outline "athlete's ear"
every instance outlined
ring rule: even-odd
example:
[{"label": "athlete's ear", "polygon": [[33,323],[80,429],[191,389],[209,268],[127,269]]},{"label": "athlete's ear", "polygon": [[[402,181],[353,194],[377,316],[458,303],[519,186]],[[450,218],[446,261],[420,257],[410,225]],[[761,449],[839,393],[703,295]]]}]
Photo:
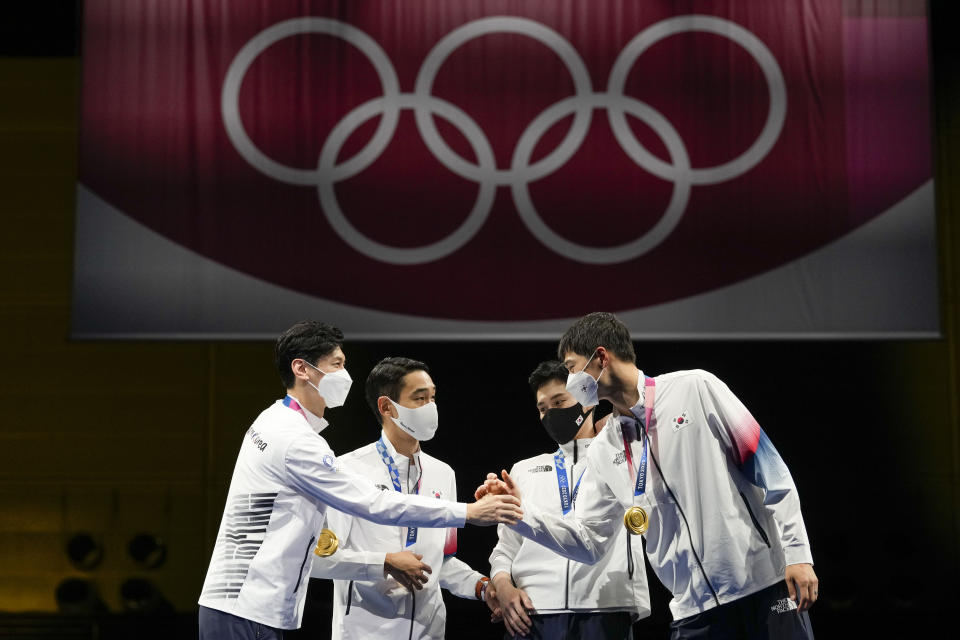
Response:
[{"label": "athlete's ear", "polygon": [[307,366],[304,360],[300,358],[296,358],[290,363],[291,370],[296,378],[309,381],[309,377],[307,374]]},{"label": "athlete's ear", "polygon": [[606,368],[610,361],[610,354],[605,347],[599,346],[601,347],[597,347],[595,359],[599,362],[602,368]]},{"label": "athlete's ear", "polygon": [[387,396],[380,396],[377,400],[377,407],[381,417],[381,421],[388,417],[397,417],[397,413],[390,400]]}]

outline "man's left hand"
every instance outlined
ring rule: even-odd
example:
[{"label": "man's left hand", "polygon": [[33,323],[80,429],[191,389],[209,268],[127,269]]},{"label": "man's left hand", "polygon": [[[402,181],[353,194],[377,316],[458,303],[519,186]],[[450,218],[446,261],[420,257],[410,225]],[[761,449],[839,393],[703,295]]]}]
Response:
[{"label": "man's left hand", "polygon": [[491,612],[491,622],[496,623],[502,621],[502,610],[497,596],[498,595],[492,581],[487,583],[484,596],[485,601]]},{"label": "man's left hand", "polygon": [[799,564],[787,565],[785,572],[785,578],[790,598],[796,601],[798,605],[798,612],[806,611],[815,603],[818,597],[818,579],[811,564]]}]

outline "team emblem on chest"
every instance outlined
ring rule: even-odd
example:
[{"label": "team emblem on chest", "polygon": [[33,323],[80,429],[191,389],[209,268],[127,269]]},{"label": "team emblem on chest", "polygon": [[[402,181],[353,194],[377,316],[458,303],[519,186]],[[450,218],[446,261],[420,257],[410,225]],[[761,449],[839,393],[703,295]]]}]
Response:
[{"label": "team emblem on chest", "polygon": [[673,429],[674,431],[678,431],[683,428],[688,426],[691,422],[688,416],[687,412],[684,412],[677,416],[672,419]]}]

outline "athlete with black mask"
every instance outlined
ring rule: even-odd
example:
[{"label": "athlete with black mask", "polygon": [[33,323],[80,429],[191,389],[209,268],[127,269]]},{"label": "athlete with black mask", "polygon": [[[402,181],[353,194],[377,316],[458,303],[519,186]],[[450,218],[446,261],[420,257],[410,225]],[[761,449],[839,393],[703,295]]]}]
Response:
[{"label": "athlete with black mask", "polygon": [[[569,374],[566,387],[577,401],[589,406],[604,398],[614,406],[614,416],[597,436],[585,457],[587,470],[574,518],[558,517],[554,511],[532,506],[512,530],[569,558],[588,563],[604,558],[615,539],[628,529],[636,545],[642,544],[651,569],[671,593],[671,639],[814,640],[808,610],[817,599],[819,586],[796,486],[783,459],[750,411],[717,376],[702,370],[676,371],[649,378],[638,366],[629,330],[613,313],[593,312],[577,320],[562,336],[557,350]],[[508,473],[500,480],[492,473],[474,495],[502,492],[523,498]]]},{"label": "athlete with black mask", "polygon": [[[623,639],[632,637],[632,625],[635,620],[650,615],[649,598],[641,546],[629,547],[625,530],[610,544],[602,558],[592,566],[565,559],[542,546],[524,538],[508,527],[500,526],[498,530],[499,540],[490,557],[492,579],[502,611],[507,639],[519,636],[554,639],[595,638]],[[539,364],[529,378],[542,425],[560,449],[517,462],[509,474],[521,488],[525,503],[536,503],[541,510],[551,510],[562,518],[575,517],[580,486],[586,469],[586,452],[595,435],[602,429],[602,421],[595,422],[595,406],[582,407],[566,389],[567,372],[561,362],[549,361]]]}]

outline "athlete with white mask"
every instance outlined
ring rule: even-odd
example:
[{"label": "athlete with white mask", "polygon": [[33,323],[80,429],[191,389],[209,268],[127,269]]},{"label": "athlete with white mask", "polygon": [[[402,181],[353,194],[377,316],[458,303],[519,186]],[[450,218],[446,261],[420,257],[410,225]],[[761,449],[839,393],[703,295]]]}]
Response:
[{"label": "athlete with white mask", "polygon": [[495,501],[483,499],[468,505],[443,499],[382,490],[338,460],[320,433],[328,424],[323,415],[326,408],[342,405],[352,383],[345,369],[342,333],[334,327],[311,320],[294,325],[277,339],[274,358],[287,395],[262,412],[245,434],[236,463],[218,536],[200,598],[199,640],[274,639],[283,637],[283,630],[300,627],[312,559],[316,551],[327,552],[337,544],[329,531],[317,536],[329,507],[355,516],[395,526],[452,528],[469,523],[483,525],[515,522],[522,515],[516,499],[506,495]]},{"label": "athlete with white mask", "polygon": [[[672,595],[672,639],[703,638],[734,638],[776,640],[811,640],[813,635],[807,610],[818,598],[818,585],[796,489],[787,467],[752,415],[723,382],[703,370],[681,371],[650,378],[637,368],[629,330],[611,313],[592,313],[575,322],[562,337],[557,351],[569,373],[567,388],[582,404],[607,399],[615,406],[614,420],[597,436],[588,453],[588,473],[576,519],[564,519],[532,502],[524,505],[525,516],[512,530],[574,560],[595,563],[623,528],[643,543],[650,566]],[[476,495],[507,491],[520,498],[515,481],[505,472],[502,481],[491,474]]]},{"label": "athlete with white mask", "polygon": [[[312,577],[334,579],[334,607],[331,636],[334,640],[373,637],[388,639],[444,639],[446,616],[441,587],[461,598],[484,600],[496,604],[487,578],[455,557],[457,546],[457,528],[435,529],[378,524],[330,509],[325,526],[337,534],[339,548],[329,556],[314,558]],[[421,443],[432,439],[439,425],[435,386],[425,363],[402,357],[383,358],[370,372],[365,385],[366,399],[382,429],[378,440],[340,457],[340,462],[366,477],[383,492],[425,496],[429,499],[455,499],[456,481],[452,467],[421,450]]]},{"label": "athlete with white mask", "polygon": [[[603,638],[611,640],[632,638],[632,622],[651,614],[642,548],[622,529],[615,534],[596,563],[589,565],[567,559],[501,525],[498,529],[499,540],[490,557],[491,575],[507,632],[506,638],[525,637],[548,640],[571,640],[579,638]],[[509,473],[523,495],[523,502],[564,518],[573,518],[588,497],[581,493],[584,479],[587,474],[587,451],[602,427],[595,423],[595,405],[582,406],[566,389],[567,372],[561,362],[541,362],[529,377],[542,425],[560,449],[517,462]]]}]

